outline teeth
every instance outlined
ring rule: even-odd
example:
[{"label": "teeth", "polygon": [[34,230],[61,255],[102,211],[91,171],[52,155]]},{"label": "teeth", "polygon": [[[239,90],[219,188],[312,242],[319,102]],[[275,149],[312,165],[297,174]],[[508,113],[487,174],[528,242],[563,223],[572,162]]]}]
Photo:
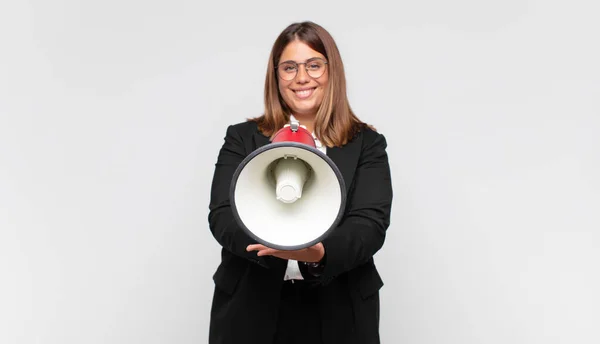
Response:
[{"label": "teeth", "polygon": [[308,89],[310,90],[306,90],[296,91],[296,94],[300,97],[306,97],[310,95],[312,93],[313,89]]}]

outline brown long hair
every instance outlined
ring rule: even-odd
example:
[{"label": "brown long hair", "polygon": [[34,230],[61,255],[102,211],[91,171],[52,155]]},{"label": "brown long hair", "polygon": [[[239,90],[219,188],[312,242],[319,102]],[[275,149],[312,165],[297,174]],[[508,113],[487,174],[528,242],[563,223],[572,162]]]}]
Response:
[{"label": "brown long hair", "polygon": [[315,136],[326,146],[331,147],[344,145],[355,136],[357,132],[368,124],[359,120],[350,107],[346,91],[346,81],[343,63],[337,46],[331,35],[321,26],[309,21],[292,24],[282,31],[274,43],[269,58],[265,83],[264,100],[265,111],[263,115],[249,120],[256,122],[260,131],[266,136],[271,137],[289,121],[291,111],[282,98],[278,89],[278,78],[275,68],[278,64],[280,56],[287,45],[294,40],[299,40],[325,56],[328,62],[329,80],[322,103],[317,112],[314,123]]}]

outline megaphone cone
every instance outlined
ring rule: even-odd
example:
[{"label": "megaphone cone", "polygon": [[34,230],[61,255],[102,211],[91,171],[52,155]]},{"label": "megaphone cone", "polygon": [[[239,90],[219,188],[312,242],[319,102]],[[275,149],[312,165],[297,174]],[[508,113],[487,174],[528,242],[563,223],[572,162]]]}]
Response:
[{"label": "megaphone cone", "polygon": [[242,229],[252,238],[265,246],[281,250],[296,250],[309,247],[325,239],[330,232],[337,226],[344,212],[346,198],[344,181],[339,170],[333,161],[324,153],[317,149],[312,134],[305,129],[292,123],[276,133],[272,142],[255,150],[243,160],[234,173],[230,190],[230,200],[234,217]]}]

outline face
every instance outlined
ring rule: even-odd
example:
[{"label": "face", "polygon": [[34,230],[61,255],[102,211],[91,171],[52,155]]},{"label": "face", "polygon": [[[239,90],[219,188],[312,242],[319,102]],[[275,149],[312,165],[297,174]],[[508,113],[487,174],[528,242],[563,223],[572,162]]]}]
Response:
[{"label": "face", "polygon": [[[320,105],[323,99],[325,90],[328,80],[328,71],[327,65],[323,66],[325,69],[323,74],[317,78],[312,78],[307,72],[305,64],[299,64],[296,76],[291,80],[287,81],[278,76],[279,91],[283,99],[295,116],[314,116],[317,112]],[[325,56],[312,49],[305,43],[298,41],[293,41],[288,44],[282,53],[279,62],[280,64],[286,61],[294,61],[297,63],[303,63],[312,58],[320,58],[326,61]]]}]

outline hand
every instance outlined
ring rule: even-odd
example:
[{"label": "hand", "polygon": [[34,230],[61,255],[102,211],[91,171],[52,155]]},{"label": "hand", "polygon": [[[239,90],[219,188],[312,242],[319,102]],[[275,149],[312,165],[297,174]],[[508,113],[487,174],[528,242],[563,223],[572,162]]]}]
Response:
[{"label": "hand", "polygon": [[302,262],[319,262],[323,259],[325,252],[324,247],[322,243],[318,243],[310,247],[299,250],[289,251],[284,251],[271,248],[265,246],[260,244],[254,244],[247,246],[246,250],[249,252],[252,251],[258,251],[256,256],[264,256],[269,255],[277,257],[282,259],[295,260]]}]

